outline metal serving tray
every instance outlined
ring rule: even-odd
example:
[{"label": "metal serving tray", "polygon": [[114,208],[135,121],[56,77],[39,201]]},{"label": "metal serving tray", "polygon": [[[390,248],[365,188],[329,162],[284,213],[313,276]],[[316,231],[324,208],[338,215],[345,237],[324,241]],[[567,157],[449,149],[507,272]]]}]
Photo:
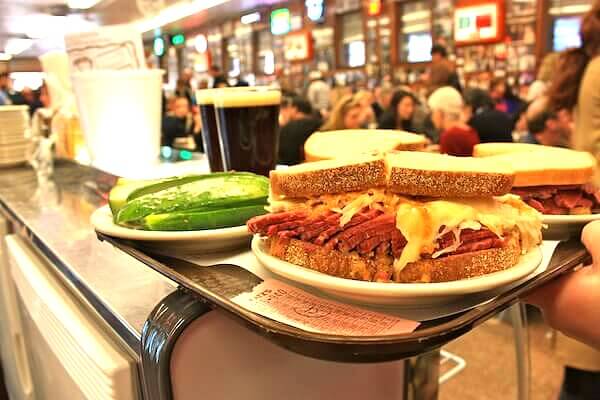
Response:
[{"label": "metal serving tray", "polygon": [[342,362],[378,362],[403,359],[434,350],[466,333],[497,313],[514,304],[536,288],[582,264],[591,261],[589,255],[578,239],[562,242],[558,245],[546,270],[538,275],[516,286],[480,306],[449,316],[424,322],[412,333],[386,336],[363,336],[359,337],[332,335],[306,331],[257,314],[242,307],[232,301],[235,296],[245,292],[251,292],[254,287],[262,283],[262,279],[241,267],[233,265],[220,265],[208,268],[200,268],[194,263],[171,257],[152,254],[136,247],[135,243],[98,233],[98,239],[108,242],[174,281],[211,307],[225,312],[240,323],[278,345],[300,354],[319,359]]}]

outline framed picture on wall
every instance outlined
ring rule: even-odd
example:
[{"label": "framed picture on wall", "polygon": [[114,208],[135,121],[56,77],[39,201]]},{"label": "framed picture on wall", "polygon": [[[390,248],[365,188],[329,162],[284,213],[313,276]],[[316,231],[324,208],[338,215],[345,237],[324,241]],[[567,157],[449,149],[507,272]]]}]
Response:
[{"label": "framed picture on wall", "polygon": [[454,13],[454,41],[457,46],[500,42],[504,39],[505,31],[505,14],[504,1],[500,0],[459,0],[456,5]]}]

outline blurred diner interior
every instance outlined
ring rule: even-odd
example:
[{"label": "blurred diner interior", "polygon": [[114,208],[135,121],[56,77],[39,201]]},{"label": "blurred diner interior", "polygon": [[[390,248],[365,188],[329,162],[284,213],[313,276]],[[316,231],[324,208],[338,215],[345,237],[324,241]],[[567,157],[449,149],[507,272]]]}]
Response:
[{"label": "blurred diner interior", "polygon": [[[27,106],[29,131],[37,146],[38,168],[43,164],[44,140],[52,136],[52,155],[101,168],[114,163],[113,175],[129,169],[136,157],[145,152],[173,175],[193,172],[196,164],[208,165],[208,149],[225,144],[208,136],[200,92],[205,90],[238,87],[241,93],[252,88],[279,91],[278,129],[274,129],[278,166],[291,166],[305,162],[304,143],[315,132],[367,129],[403,130],[426,137],[428,151],[458,156],[471,156],[477,143],[506,142],[540,144],[590,152],[600,161],[600,0],[157,0],[153,1],[105,0],[88,1],[0,0],[0,106]],[[522,305],[522,313],[504,311],[443,348],[435,399],[600,400],[600,351],[568,339],[548,326],[538,308]],[[100,116],[127,131],[137,131],[135,140],[90,141],[87,128],[91,122],[79,115],[82,105],[80,88],[62,81],[66,62],[43,55],[65,53],[64,35],[111,25],[131,24],[141,35],[144,69],[161,71],[155,78],[160,87],[160,108],[150,103],[152,83],[132,83],[137,77],[106,85],[102,93],[115,94],[115,103],[130,90],[137,90],[138,112],[158,121],[160,144],[149,146],[133,112]],[[0,400],[59,398],[16,396],[4,365],[5,384],[0,373]],[[42,354],[30,360],[31,368],[47,368]],[[151,168],[144,166],[131,177],[143,176]],[[104,398],[66,394],[64,398]],[[226,117],[225,110],[218,121],[221,130]],[[214,107],[226,110],[227,104],[218,106],[215,93]],[[234,170],[227,158],[222,167]],[[136,52],[125,46],[118,51]]]}]

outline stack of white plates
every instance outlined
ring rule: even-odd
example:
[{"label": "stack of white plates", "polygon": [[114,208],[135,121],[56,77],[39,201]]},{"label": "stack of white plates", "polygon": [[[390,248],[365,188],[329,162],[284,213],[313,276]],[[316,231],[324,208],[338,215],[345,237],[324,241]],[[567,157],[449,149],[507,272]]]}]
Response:
[{"label": "stack of white plates", "polygon": [[0,166],[9,166],[19,164],[26,161],[30,143],[29,134],[30,124],[29,119],[28,106],[24,105],[11,105],[7,106],[0,106]]}]

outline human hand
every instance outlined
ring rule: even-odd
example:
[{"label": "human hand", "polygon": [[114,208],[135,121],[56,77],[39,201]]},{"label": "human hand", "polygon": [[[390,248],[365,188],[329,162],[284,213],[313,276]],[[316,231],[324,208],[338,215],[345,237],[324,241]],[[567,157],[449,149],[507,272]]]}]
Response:
[{"label": "human hand", "polygon": [[592,256],[593,264],[559,278],[540,288],[526,298],[525,301],[539,307],[549,325],[567,335],[600,349],[600,295],[600,220],[587,225],[582,232],[582,241]]}]

